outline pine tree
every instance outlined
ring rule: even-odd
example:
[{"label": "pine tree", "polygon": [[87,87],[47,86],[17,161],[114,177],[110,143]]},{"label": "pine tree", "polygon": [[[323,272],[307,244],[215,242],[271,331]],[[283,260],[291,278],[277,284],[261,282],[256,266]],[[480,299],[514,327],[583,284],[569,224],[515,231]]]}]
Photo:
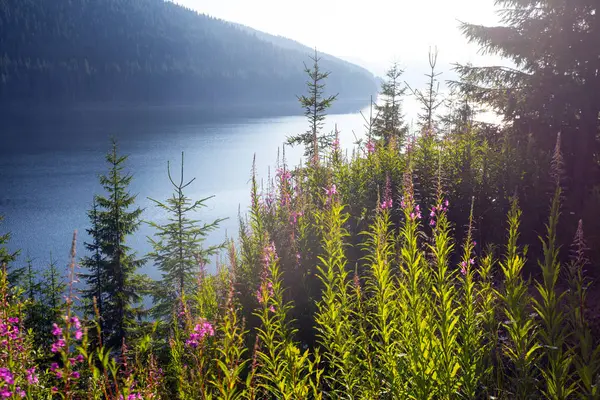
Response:
[{"label": "pine tree", "polygon": [[314,57],[310,57],[313,62],[312,69],[305,64],[305,71],[309,78],[307,82],[308,95],[303,95],[298,97],[299,102],[305,110],[304,114],[307,118],[309,122],[309,128],[305,133],[290,137],[288,137],[288,144],[293,145],[301,144],[305,146],[305,156],[312,160],[314,163],[318,164],[319,154],[332,146],[335,136],[333,132],[321,135],[320,132],[323,126],[326,115],[326,111],[333,103],[337,99],[337,94],[324,97],[325,87],[324,81],[330,74],[330,72],[324,72],[320,69],[319,62],[321,60],[316,51]]},{"label": "pine tree", "polygon": [[162,225],[152,222],[148,223],[158,231],[156,240],[149,238],[154,250],[149,255],[162,273],[162,280],[155,285],[153,314],[160,318],[171,319],[179,301],[185,293],[190,294],[196,292],[197,280],[200,269],[200,265],[209,262],[208,257],[215,254],[223,246],[211,246],[203,249],[203,243],[209,232],[213,231],[223,219],[217,219],[211,223],[200,225],[200,221],[190,218],[190,214],[196,213],[213,195],[194,202],[184,194],[184,190],[195,181],[195,177],[186,183],[184,177],[184,156],[182,152],[180,181],[176,183],[171,174],[170,164],[167,165],[168,178],[174,189],[173,196],[162,202],[154,199],[150,199],[162,210],[168,213],[168,222]]},{"label": "pine tree", "polygon": [[97,209],[96,213],[97,225],[92,230],[95,236],[93,241],[99,248],[98,255],[102,255],[102,261],[95,266],[102,266],[95,271],[99,273],[96,277],[107,278],[100,283],[103,308],[102,312],[104,341],[108,346],[117,347],[121,345],[127,334],[128,328],[132,327],[136,317],[141,317],[141,309],[134,306],[142,300],[141,278],[136,274],[137,269],[144,263],[143,259],[136,258],[136,254],[126,245],[127,237],[136,232],[139,227],[142,209],[134,207],[136,196],[129,193],[128,189],[133,176],[124,172],[124,166],[127,156],[120,156],[117,151],[117,143],[113,140],[111,151],[106,156],[106,160],[109,165],[109,173],[100,176],[100,182],[107,194],[106,196],[96,196]]},{"label": "pine tree", "polygon": [[398,63],[393,63],[391,67],[386,73],[386,80],[382,83],[379,95],[383,103],[375,105],[377,118],[376,116],[373,129],[373,135],[376,139],[383,140],[386,147],[393,139],[398,146],[402,146],[408,130],[403,120],[402,109],[402,98],[406,91],[406,87],[400,80],[404,71],[399,67]]}]

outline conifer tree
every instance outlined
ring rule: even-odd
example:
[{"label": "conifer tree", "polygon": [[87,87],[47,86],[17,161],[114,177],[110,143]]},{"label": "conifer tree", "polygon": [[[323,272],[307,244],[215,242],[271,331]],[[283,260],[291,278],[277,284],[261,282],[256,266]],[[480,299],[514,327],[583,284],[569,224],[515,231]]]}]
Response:
[{"label": "conifer tree", "polygon": [[[15,260],[19,253],[18,251],[12,253],[7,249],[7,244],[10,239],[10,233],[6,233],[4,234],[0,234],[0,269],[6,268],[8,281],[12,284],[15,284],[23,274],[26,270],[23,268],[10,268],[10,264]],[[5,217],[0,214],[0,225]]]},{"label": "conifer tree", "polygon": [[457,70],[462,79],[456,84],[468,87],[474,99],[488,105],[504,117],[520,135],[523,143],[529,134],[534,134],[538,148],[550,154],[554,145],[554,135],[560,130],[563,134],[567,177],[571,179],[572,210],[581,214],[583,204],[590,190],[598,180],[599,173],[597,155],[600,143],[597,139],[600,128],[600,55],[600,14],[597,0],[496,0],[502,24],[498,26],[484,26],[466,23],[461,27],[468,40],[481,46],[482,51],[508,59],[514,67],[458,65]]},{"label": "conifer tree", "polygon": [[42,273],[41,280],[37,282],[36,287],[35,314],[30,316],[34,316],[26,326],[33,329],[36,344],[42,347],[48,347],[54,338],[51,333],[52,324],[60,319],[63,314],[63,309],[64,303],[63,298],[66,288],[66,284],[51,254],[50,260],[47,266]]},{"label": "conifer tree", "polygon": [[[102,289],[101,297],[103,305],[102,316],[103,332],[106,338],[104,342],[109,346],[115,347],[120,346],[134,322],[135,318],[140,316],[141,312],[139,307],[135,307],[141,300],[141,293],[142,289],[140,277],[136,273],[137,269],[144,263],[144,259],[138,259],[133,251],[126,244],[127,237],[136,232],[139,227],[142,209],[134,207],[136,196],[129,193],[128,189],[133,176],[123,171],[127,156],[120,156],[117,151],[117,143],[113,139],[112,148],[106,155],[106,160],[109,165],[108,173],[100,176],[100,182],[106,192],[106,196],[96,196],[97,209],[95,217],[92,209],[91,218],[93,223],[95,218],[97,225],[92,227],[93,242],[97,246],[99,251],[97,255],[102,257],[102,261],[97,263],[91,262],[92,268],[97,267],[96,271],[92,270],[90,274],[97,272],[101,280],[106,279],[99,284]],[[97,292],[88,292],[86,296],[96,296]]]},{"label": "conifer tree", "polygon": [[149,238],[154,250],[149,255],[162,273],[162,280],[157,283],[154,293],[154,306],[153,313],[156,317],[169,319],[177,306],[178,300],[182,298],[185,293],[194,293],[196,288],[200,265],[209,262],[208,257],[215,254],[222,246],[211,246],[203,249],[203,243],[209,232],[213,231],[223,219],[218,219],[210,223],[206,223],[201,225],[199,221],[191,218],[191,214],[196,213],[212,196],[193,202],[183,191],[194,182],[195,178],[185,183],[184,176],[184,156],[182,152],[181,173],[178,183],[174,180],[171,173],[170,164],[167,165],[168,178],[174,189],[173,196],[162,202],[154,199],[150,199],[162,210],[168,213],[168,222],[162,225],[152,222],[148,223],[157,230],[157,240]]},{"label": "conifer tree", "polygon": [[432,131],[436,126],[436,110],[443,104],[444,100],[440,99],[439,86],[439,82],[437,78],[441,73],[436,72],[438,54],[437,47],[434,51],[430,49],[428,59],[430,68],[430,72],[424,75],[427,77],[427,88],[425,92],[417,89],[411,91],[421,106],[421,111],[418,115],[419,125],[422,130]]},{"label": "conifer tree", "polygon": [[402,145],[408,130],[403,120],[402,109],[402,98],[406,91],[406,87],[400,80],[404,71],[399,67],[398,63],[393,63],[391,67],[386,74],[386,80],[382,83],[379,95],[382,101],[381,103],[375,105],[377,116],[374,122],[373,132],[373,136],[377,139],[383,140],[384,144],[388,145],[392,139],[395,140],[398,146]]},{"label": "conifer tree", "polygon": [[[92,207],[88,212],[88,217],[90,221],[91,227],[86,230],[91,239],[91,243],[84,242],[84,245],[89,254],[81,260],[81,266],[90,272],[80,274],[81,278],[86,282],[86,287],[82,289],[82,294],[85,301],[83,305],[83,311],[89,316],[93,316],[94,312],[94,308],[93,299],[95,299],[98,312],[102,315],[104,308],[103,308],[105,288],[104,284],[108,281],[107,272],[108,272],[107,265],[103,258],[100,240],[99,212],[96,197],[94,197]],[[99,321],[102,332],[102,320]]]},{"label": "conifer tree", "polygon": [[301,144],[305,146],[305,156],[317,163],[319,158],[319,152],[322,152],[331,147],[336,137],[333,132],[321,135],[321,130],[324,124],[327,110],[337,98],[337,94],[324,97],[325,89],[325,80],[330,74],[330,72],[324,72],[320,69],[319,62],[321,60],[316,51],[314,57],[310,57],[313,62],[312,69],[305,64],[305,71],[309,78],[307,82],[308,93],[298,97],[299,102],[305,110],[304,114],[307,118],[309,123],[309,128],[305,133],[290,137],[288,137],[288,144],[293,145]]}]

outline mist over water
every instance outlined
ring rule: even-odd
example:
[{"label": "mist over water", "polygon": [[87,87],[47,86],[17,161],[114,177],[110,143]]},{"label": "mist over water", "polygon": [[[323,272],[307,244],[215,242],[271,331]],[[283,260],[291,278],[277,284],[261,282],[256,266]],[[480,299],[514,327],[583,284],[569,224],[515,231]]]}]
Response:
[{"label": "mist over water", "polygon": [[[173,177],[179,177],[181,152],[185,152],[185,179],[197,178],[187,190],[187,195],[194,200],[215,196],[206,202],[207,207],[195,216],[202,222],[210,222],[218,218],[228,218],[206,241],[207,245],[220,243],[227,237],[238,237],[238,209],[244,214],[250,203],[250,182],[252,159],[255,154],[258,177],[265,183],[270,171],[273,176],[277,157],[287,136],[305,131],[308,125],[304,117],[241,118],[206,122],[179,122],[171,118],[161,120],[158,112],[147,118],[127,118],[109,113],[77,115],[70,119],[63,117],[40,121],[25,118],[9,126],[2,127],[2,134],[7,144],[0,152],[0,213],[6,217],[0,228],[0,233],[11,232],[10,250],[22,250],[17,264],[22,264],[27,256],[33,258],[36,268],[43,268],[52,256],[61,266],[67,264],[73,231],[78,230],[77,257],[85,256],[84,243],[88,238],[85,230],[90,227],[86,212],[90,208],[94,194],[104,194],[97,177],[109,168],[104,157],[110,146],[110,136],[118,140],[120,153],[129,155],[125,169],[134,175],[129,191],[137,195],[137,204],[144,209],[142,219],[161,223],[166,221],[166,215],[147,198],[166,200],[173,192],[167,176],[167,162],[171,161]],[[336,123],[340,132],[341,147],[351,152],[356,136],[364,136],[364,118],[358,113],[328,115],[325,130],[333,130]],[[154,235],[154,230],[144,222],[137,233],[130,238],[128,243],[141,257],[151,250],[147,237]],[[303,149],[285,146],[288,165],[298,165],[302,157]],[[142,271],[154,278],[160,277],[149,261]]]}]

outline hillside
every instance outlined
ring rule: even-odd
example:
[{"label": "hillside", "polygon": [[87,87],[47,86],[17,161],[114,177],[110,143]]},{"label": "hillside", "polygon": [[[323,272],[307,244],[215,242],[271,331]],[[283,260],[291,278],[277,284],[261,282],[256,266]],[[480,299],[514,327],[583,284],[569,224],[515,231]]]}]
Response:
[{"label": "hillside", "polygon": [[[0,104],[93,104],[110,102],[133,104],[237,105],[289,102],[306,89],[303,62],[308,60],[311,49],[301,45],[289,46],[286,38],[277,42],[270,40],[266,34],[207,16],[163,0],[0,0]],[[324,56],[322,67],[332,72],[327,86],[330,92],[338,93],[341,101],[367,99],[377,88],[372,74],[365,69],[331,56]]]}]

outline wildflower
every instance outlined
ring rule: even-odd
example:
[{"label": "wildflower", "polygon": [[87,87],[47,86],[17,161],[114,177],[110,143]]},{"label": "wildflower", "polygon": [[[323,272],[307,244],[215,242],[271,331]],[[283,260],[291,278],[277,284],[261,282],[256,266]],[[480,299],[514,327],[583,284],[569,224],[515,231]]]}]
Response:
[{"label": "wildflower", "polygon": [[81,330],[77,330],[75,333],[75,339],[77,340],[81,340],[83,336],[83,332]]},{"label": "wildflower", "polygon": [[23,398],[26,396],[26,392],[23,390],[18,386],[15,389],[16,394],[20,397]]},{"label": "wildflower", "polygon": [[466,261],[462,261],[460,265],[461,265],[461,267],[460,271],[462,275],[466,275],[467,273],[467,263]]},{"label": "wildflower", "polygon": [[75,379],[79,379],[80,377],[80,373],[76,371],[74,371],[71,373],[71,377]]},{"label": "wildflower", "polygon": [[56,387],[52,387],[51,389],[52,393],[58,393],[58,388]]},{"label": "wildflower", "polygon": [[62,329],[55,323],[53,323],[52,335],[55,336],[61,336],[62,334]]},{"label": "wildflower", "polygon": [[369,140],[366,145],[368,154],[373,154],[375,151],[375,143],[371,140]]},{"label": "wildflower", "polygon": [[334,152],[339,150],[339,147],[340,143],[339,138],[336,138],[333,142],[333,144],[332,142]]},{"label": "wildflower", "polygon": [[13,375],[9,369],[5,368],[0,368],[0,379],[2,379],[7,385],[11,385],[14,384],[14,379]]},{"label": "wildflower", "polygon": [[18,324],[19,322],[19,318],[17,317],[9,317],[8,320],[9,323],[14,324]]},{"label": "wildflower", "polygon": [[50,370],[51,372],[55,372],[59,367],[58,363],[54,362],[51,365]]},{"label": "wildflower", "polygon": [[337,194],[337,188],[335,184],[332,184],[330,188],[325,188],[326,195],[330,198],[334,195]]},{"label": "wildflower", "polygon": [[276,310],[275,309],[273,305],[272,304],[269,308],[269,311],[273,312],[274,314]]},{"label": "wildflower", "polygon": [[27,380],[30,385],[35,385],[39,383],[39,379],[37,375],[35,373],[35,367],[26,370],[26,376]]},{"label": "wildflower", "polygon": [[77,316],[72,316],[74,317],[71,317],[70,321],[74,326],[77,330],[81,329],[81,324]]},{"label": "wildflower", "polygon": [[10,391],[5,387],[1,388],[0,389],[0,396],[4,398],[8,398],[12,396],[12,392]]},{"label": "wildflower", "polygon": [[433,219],[431,219],[429,223],[429,224],[431,227],[435,227],[436,225],[436,221]]}]

